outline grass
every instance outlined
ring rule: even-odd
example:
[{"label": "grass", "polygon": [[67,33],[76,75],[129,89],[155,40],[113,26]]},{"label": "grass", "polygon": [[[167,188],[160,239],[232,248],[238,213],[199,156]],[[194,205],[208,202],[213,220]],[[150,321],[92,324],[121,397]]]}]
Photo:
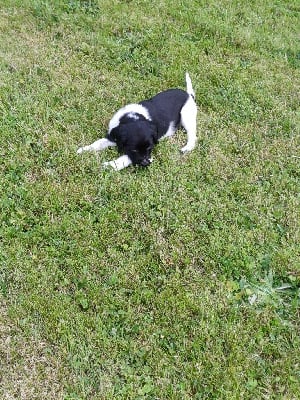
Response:
[{"label": "grass", "polygon": [[[297,38],[300,9],[296,1],[237,2],[161,1],[33,1],[4,0],[1,5],[0,93],[1,211],[0,286],[1,314],[0,319],[1,399],[38,399],[296,399],[300,397],[299,285],[300,281],[299,244],[300,239],[299,174],[299,42]],[[199,107],[197,148],[190,154],[182,156],[178,149],[185,143],[185,133],[181,132],[155,149],[153,165],[145,170],[132,168],[116,173],[101,168],[101,163],[116,156],[114,148],[95,154],[76,155],[76,148],[104,135],[111,115],[121,105],[142,99],[168,87],[184,87],[184,72],[190,71]]]}]

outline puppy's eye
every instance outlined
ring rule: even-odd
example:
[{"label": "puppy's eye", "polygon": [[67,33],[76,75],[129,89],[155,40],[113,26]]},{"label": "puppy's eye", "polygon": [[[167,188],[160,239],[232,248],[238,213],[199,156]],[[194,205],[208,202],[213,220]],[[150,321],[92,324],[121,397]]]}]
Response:
[{"label": "puppy's eye", "polygon": [[136,152],[138,151],[133,149],[132,152],[134,153],[138,153]]}]

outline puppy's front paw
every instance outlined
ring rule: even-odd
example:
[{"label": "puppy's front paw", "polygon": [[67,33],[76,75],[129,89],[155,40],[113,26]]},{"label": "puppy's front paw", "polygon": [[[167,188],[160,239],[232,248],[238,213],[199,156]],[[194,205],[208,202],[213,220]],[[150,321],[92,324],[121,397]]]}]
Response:
[{"label": "puppy's front paw", "polygon": [[182,153],[191,152],[189,151],[193,150],[194,146],[188,145],[184,146],[182,149],[181,147],[181,151]]},{"label": "puppy's front paw", "polygon": [[79,149],[78,147],[77,154],[81,154],[84,150],[83,147],[80,147]]},{"label": "puppy's front paw", "polygon": [[115,170],[113,171],[118,171],[118,165],[117,167],[116,162],[112,161],[108,161],[110,162],[105,162],[102,164],[104,168],[112,168]]}]

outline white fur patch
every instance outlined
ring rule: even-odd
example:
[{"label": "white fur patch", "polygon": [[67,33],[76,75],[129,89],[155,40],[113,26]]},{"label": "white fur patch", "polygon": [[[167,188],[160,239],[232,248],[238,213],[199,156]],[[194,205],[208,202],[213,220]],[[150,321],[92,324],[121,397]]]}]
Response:
[{"label": "white fur patch", "polygon": [[108,162],[104,162],[103,165],[105,167],[112,167],[115,171],[119,171],[127,167],[132,164],[132,162],[130,158],[126,155],[123,155],[118,158],[114,160]]},{"label": "white fur patch", "polygon": [[109,140],[105,138],[101,138],[103,139],[99,139],[90,145],[85,146],[81,147],[77,150],[77,154],[80,154],[85,151],[99,151],[111,146],[116,146],[116,143]]},{"label": "white fur patch", "polygon": [[180,150],[183,152],[187,152],[193,150],[196,144],[197,139],[196,134],[196,126],[197,108],[196,104],[193,98],[190,96],[185,104],[182,108],[181,113],[181,125],[183,126],[187,133],[187,138],[188,136],[187,144]]},{"label": "white fur patch", "polygon": [[175,123],[172,121],[169,126],[167,132],[158,140],[164,139],[164,138],[172,136],[176,131]]},{"label": "white fur patch", "polygon": [[186,72],[186,90],[188,94],[190,94],[195,100],[195,93],[192,86],[192,82],[190,76],[188,72]]},{"label": "white fur patch", "polygon": [[131,112],[133,116],[136,113],[143,115],[147,120],[151,121],[151,118],[147,109],[143,106],[139,104],[128,104],[120,109],[114,114],[109,123],[109,126],[108,133],[110,133],[112,129],[113,129],[119,125],[119,124],[120,119],[126,114]]},{"label": "white fur patch", "polygon": [[139,119],[138,115],[136,113],[130,112],[128,115],[128,117],[132,119],[137,120]]}]

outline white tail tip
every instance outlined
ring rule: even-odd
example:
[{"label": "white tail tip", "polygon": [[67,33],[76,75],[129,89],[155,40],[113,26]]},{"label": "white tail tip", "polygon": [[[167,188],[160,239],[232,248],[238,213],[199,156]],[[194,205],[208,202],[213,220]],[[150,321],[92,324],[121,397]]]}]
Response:
[{"label": "white tail tip", "polygon": [[186,72],[186,89],[187,93],[191,95],[194,99],[195,97],[195,93],[192,86],[192,82],[190,76],[188,72]]}]

